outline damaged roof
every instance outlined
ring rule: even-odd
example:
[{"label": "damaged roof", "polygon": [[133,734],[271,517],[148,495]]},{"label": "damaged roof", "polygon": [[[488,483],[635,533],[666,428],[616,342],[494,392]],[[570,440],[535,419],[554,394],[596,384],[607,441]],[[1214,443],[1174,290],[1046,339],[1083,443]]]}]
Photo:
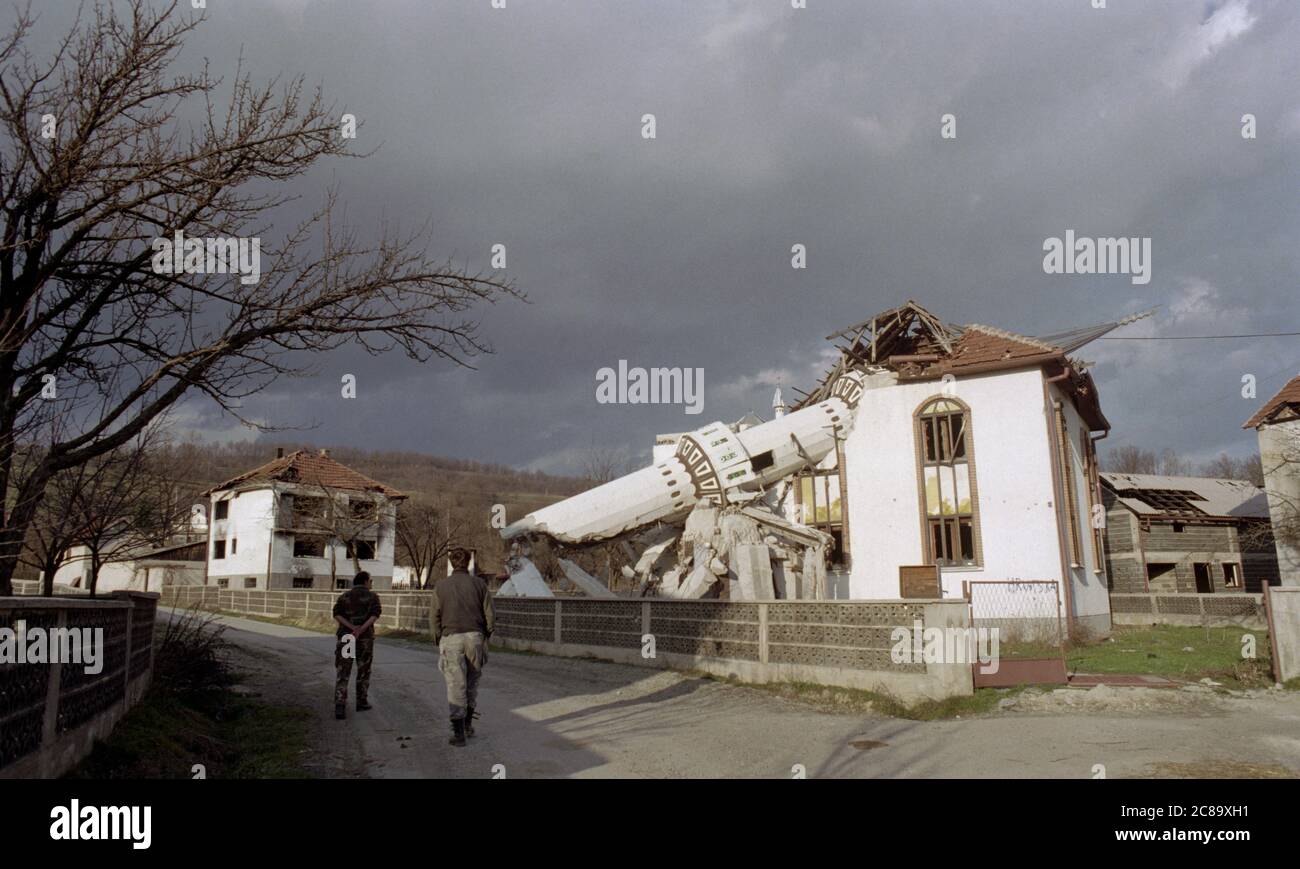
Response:
[{"label": "damaged roof", "polygon": [[299,450],[244,473],[206,491],[204,495],[235,488],[252,488],[260,484],[280,482],[338,490],[377,493],[395,500],[408,497],[399,491],[363,475],[329,457],[324,451],[315,454],[304,450]]},{"label": "damaged roof", "polygon": [[1247,481],[1229,479],[1101,472],[1100,476],[1104,485],[1113,491],[1122,504],[1140,516],[1163,516],[1247,519],[1268,519],[1269,513],[1265,491]]},{"label": "damaged roof", "polygon": [[1243,424],[1243,428],[1255,428],[1280,416],[1287,415],[1291,418],[1300,414],[1300,375],[1290,381],[1272,398],[1263,405],[1247,422]]},{"label": "damaged roof", "polygon": [[936,380],[948,374],[972,374],[1034,366],[1052,366],[1052,375],[1066,374],[1062,386],[1070,392],[1077,408],[1094,431],[1111,428],[1102,414],[1094,382],[1083,364],[1068,359],[1066,355],[1117,328],[1152,314],[1151,310],[1115,321],[1069,330],[1041,337],[1032,337],[981,324],[957,325],[944,322],[913,300],[828,336],[828,340],[843,340],[837,347],[841,356],[815,389],[798,402],[797,408],[823,400],[837,377],[844,371],[879,366],[895,371],[900,380]]}]

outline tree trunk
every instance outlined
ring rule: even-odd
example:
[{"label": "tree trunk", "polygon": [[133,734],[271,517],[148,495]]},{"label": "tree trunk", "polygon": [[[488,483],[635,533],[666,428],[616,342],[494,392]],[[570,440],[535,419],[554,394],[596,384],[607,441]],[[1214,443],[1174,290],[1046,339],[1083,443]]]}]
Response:
[{"label": "tree trunk", "polygon": [[46,485],[52,474],[43,462],[24,482],[18,493],[13,510],[6,518],[6,522],[0,530],[0,596],[13,595],[12,577],[18,563],[27,532],[34,518],[45,491]]}]

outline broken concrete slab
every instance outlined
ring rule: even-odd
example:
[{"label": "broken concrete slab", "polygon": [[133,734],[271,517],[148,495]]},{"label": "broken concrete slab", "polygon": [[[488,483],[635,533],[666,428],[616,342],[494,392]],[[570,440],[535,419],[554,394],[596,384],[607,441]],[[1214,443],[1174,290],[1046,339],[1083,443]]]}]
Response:
[{"label": "broken concrete slab", "polygon": [[589,574],[573,562],[567,559],[558,559],[566,578],[585,594],[590,597],[601,598],[617,598],[618,596],[595,577]]},{"label": "broken concrete slab", "polygon": [[529,597],[554,597],[553,593],[546,583],[540,572],[529,559],[522,557],[516,557],[511,564],[512,572],[510,578],[502,587],[497,595]]},{"label": "broken concrete slab", "polygon": [[775,599],[770,553],[767,545],[761,544],[741,544],[732,547],[731,568],[736,579],[733,589],[733,599],[750,600],[770,600]]}]

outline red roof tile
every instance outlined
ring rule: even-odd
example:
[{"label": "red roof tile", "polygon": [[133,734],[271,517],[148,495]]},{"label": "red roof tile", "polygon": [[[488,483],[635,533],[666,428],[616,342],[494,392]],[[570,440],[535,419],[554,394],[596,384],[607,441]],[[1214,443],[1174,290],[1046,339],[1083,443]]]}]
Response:
[{"label": "red roof tile", "polygon": [[283,482],[349,491],[378,492],[391,499],[401,499],[407,496],[397,490],[367,477],[347,467],[327,456],[300,450],[235,477],[207,491],[208,493],[260,483]]},{"label": "red roof tile", "polygon": [[1300,375],[1289,382],[1272,398],[1267,402],[1244,424],[1242,428],[1255,428],[1271,419],[1278,410],[1288,406],[1293,406],[1292,409],[1300,411]]},{"label": "red roof tile", "polygon": [[964,326],[961,336],[954,342],[952,355],[939,363],[946,369],[955,369],[1015,359],[1062,355],[1064,351],[1060,348],[1032,338],[977,324]]}]

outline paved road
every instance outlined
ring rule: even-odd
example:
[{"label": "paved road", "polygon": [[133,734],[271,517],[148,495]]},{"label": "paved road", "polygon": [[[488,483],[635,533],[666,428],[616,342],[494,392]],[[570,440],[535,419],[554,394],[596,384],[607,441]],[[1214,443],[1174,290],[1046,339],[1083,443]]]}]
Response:
[{"label": "paved road", "polygon": [[[273,701],[302,704],[316,712],[314,750],[307,767],[322,776],[407,777],[491,777],[499,764],[507,777],[791,777],[797,764],[811,777],[1094,777],[1094,765],[1103,763],[1107,778],[1141,775],[1300,774],[1300,693],[1226,701],[1171,692],[1179,704],[1168,709],[1161,695],[1152,708],[1094,714],[1054,702],[1037,712],[1013,711],[963,720],[916,722],[869,715],[827,712],[765,692],[675,673],[593,661],[493,652],[481,687],[479,733],[466,749],[447,746],[445,691],[433,646],[409,641],[378,640],[371,694],[374,710],[333,720],[333,637],[285,626],[221,615],[237,651],[236,665],[251,672],[251,685]],[[1106,689],[1127,692],[1156,696],[1152,689]],[[1069,691],[1069,704],[1085,692]]]}]

